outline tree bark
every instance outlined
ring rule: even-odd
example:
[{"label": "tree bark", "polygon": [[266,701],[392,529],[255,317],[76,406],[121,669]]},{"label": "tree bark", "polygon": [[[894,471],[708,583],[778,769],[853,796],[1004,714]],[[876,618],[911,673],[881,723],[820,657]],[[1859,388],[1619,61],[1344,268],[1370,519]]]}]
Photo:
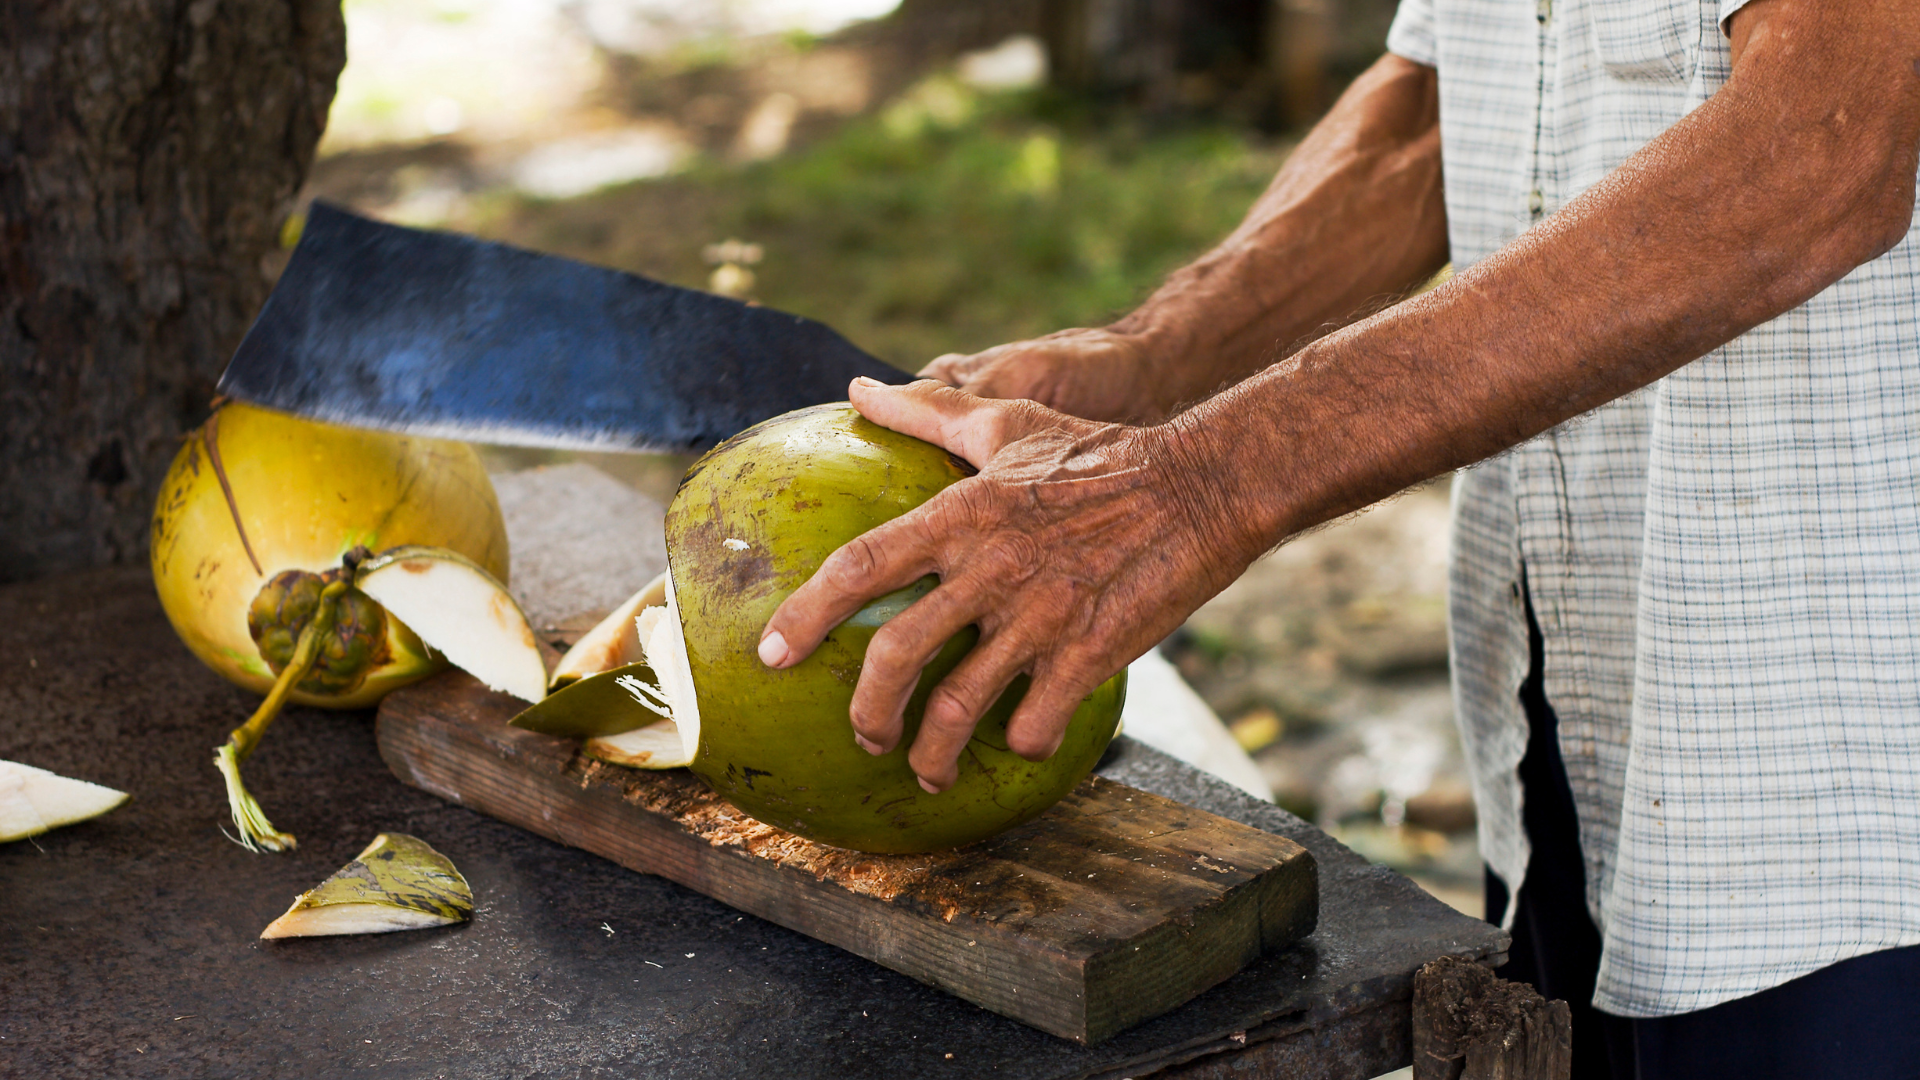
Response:
[{"label": "tree bark", "polygon": [[1243,85],[1256,80],[1262,57],[1264,27],[1269,20],[1268,5],[1279,0],[1045,0],[1041,13],[1041,32],[1048,49],[1051,79],[1055,86],[1128,101],[1149,113],[1166,113],[1185,108],[1218,106],[1230,100]]},{"label": "tree bark", "polygon": [[269,289],[268,259],[278,250],[278,233],[311,163],[346,53],[339,0],[0,0],[0,582],[144,556],[152,501],[181,435],[205,417],[214,381]]}]

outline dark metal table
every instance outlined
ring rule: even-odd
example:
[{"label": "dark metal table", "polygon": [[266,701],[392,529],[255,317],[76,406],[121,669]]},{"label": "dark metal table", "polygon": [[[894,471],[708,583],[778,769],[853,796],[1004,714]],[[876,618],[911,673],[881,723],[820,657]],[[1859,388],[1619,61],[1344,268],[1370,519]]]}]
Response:
[{"label": "dark metal table", "polygon": [[[225,806],[211,751],[254,702],[194,662],[166,625],[142,568],[98,572],[0,588],[0,756],[131,791],[134,800],[108,817],[0,848],[0,1075],[8,1078],[357,1076],[382,1077],[963,1077],[1280,1076],[1361,1080],[1407,1063],[1412,971],[1438,954],[1486,957],[1506,948],[1504,935],[1433,900],[1404,878],[1367,863],[1308,824],[1137,744],[1123,744],[1101,768],[1114,778],[1295,839],[1317,855],[1323,877],[1320,929],[1300,947],[1265,959],[1180,1009],[1090,1048],[1064,1042],[668,883],[543,840],[399,784],[376,757],[371,714],[291,710],[246,769],[273,821],[301,839],[292,855],[252,855],[221,836]],[[384,829],[415,833],[450,856],[474,885],[478,913],[469,926],[370,937],[258,942],[259,929]]]}]

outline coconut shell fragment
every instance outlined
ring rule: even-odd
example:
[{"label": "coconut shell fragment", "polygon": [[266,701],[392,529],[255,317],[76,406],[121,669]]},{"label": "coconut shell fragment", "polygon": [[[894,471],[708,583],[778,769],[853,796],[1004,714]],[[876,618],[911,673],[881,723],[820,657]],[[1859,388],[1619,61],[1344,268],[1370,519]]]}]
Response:
[{"label": "coconut shell fragment", "polygon": [[527,618],[500,581],[479,564],[447,548],[403,546],[380,553],[361,564],[354,577],[354,586],[407,624],[430,646],[495,690],[507,692],[528,701],[538,701],[546,694],[547,674]]},{"label": "coconut shell fragment", "polygon": [[551,686],[556,689],[591,675],[633,663],[644,658],[643,642],[637,636],[635,620],[646,608],[666,605],[667,575],[662,573],[650,581],[576,642],[559,661],[551,675]]},{"label": "coconut shell fragment", "polygon": [[648,664],[639,660],[607,671],[591,674],[564,685],[511,719],[511,726],[561,738],[586,739],[619,735],[666,720],[666,708],[655,689],[660,681]]},{"label": "coconut shell fragment", "polygon": [[470,886],[451,861],[423,841],[402,833],[381,833],[355,859],[318,886],[298,897],[288,911],[263,930],[261,939],[312,936],[381,933],[446,925],[470,920],[474,906]]},{"label": "coconut shell fragment", "polygon": [[127,793],[12,761],[0,761],[0,843],[27,838],[104,814],[127,801]]},{"label": "coconut shell fragment", "polygon": [[644,769],[662,769],[682,767],[692,762],[677,724],[672,720],[660,720],[645,727],[610,736],[595,737],[586,741],[582,751],[588,756],[609,763]]}]

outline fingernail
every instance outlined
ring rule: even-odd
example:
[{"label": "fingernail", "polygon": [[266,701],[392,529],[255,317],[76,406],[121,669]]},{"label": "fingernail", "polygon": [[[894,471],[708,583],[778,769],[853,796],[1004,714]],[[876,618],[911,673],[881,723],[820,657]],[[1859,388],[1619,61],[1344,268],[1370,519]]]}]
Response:
[{"label": "fingernail", "polygon": [[871,755],[878,756],[884,752],[881,746],[871,741],[856,732],[855,737],[856,743],[864,750]]},{"label": "fingernail", "polygon": [[941,790],[930,783],[924,778],[917,777],[918,783],[924,790],[930,794],[940,794]]},{"label": "fingernail", "polygon": [[866,387],[880,387],[884,385],[877,380],[866,376],[860,376],[855,378],[854,383]]},{"label": "fingernail", "polygon": [[769,631],[758,645],[758,655],[764,665],[775,668],[779,668],[785,666],[789,651],[783,635],[777,631]]}]

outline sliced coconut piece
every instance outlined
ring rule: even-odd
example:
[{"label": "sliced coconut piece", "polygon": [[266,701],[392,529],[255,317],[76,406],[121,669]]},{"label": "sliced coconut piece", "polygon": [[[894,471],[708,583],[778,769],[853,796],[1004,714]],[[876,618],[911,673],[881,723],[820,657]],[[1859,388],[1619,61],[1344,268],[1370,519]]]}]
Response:
[{"label": "sliced coconut piece", "polygon": [[589,756],[605,762],[644,769],[664,769],[682,767],[691,763],[691,757],[684,752],[684,745],[677,724],[672,720],[660,720],[650,725],[617,735],[592,738],[585,743],[582,751]]},{"label": "sliced coconut piece", "polygon": [[513,719],[511,725],[558,736],[589,739],[583,750],[591,757],[618,764],[657,770],[690,765],[698,748],[699,712],[671,583],[668,579],[663,586],[667,606],[646,607],[633,619],[635,636],[646,659],[576,680]]},{"label": "sliced coconut piece", "polygon": [[46,770],[16,762],[0,760],[0,843],[31,837],[65,825],[81,822],[108,812],[128,800],[127,793],[84,781],[61,776]]},{"label": "sliced coconut piece", "polygon": [[651,725],[669,716],[669,710],[653,670],[643,662],[636,662],[577,680],[556,690],[509,721],[510,725],[558,737],[580,739],[617,735]]},{"label": "sliced coconut piece", "polygon": [[660,678],[659,687],[666,699],[682,740],[684,757],[689,763],[695,759],[699,745],[700,712],[690,667],[680,613],[669,571],[665,587],[667,607],[665,616],[657,616],[650,626],[642,628],[645,655],[649,664]]},{"label": "sliced coconut piece", "polygon": [[388,550],[360,564],[353,584],[413,630],[425,643],[492,688],[535,703],[544,696],[547,683],[545,668],[527,618],[503,585],[477,564],[449,549],[405,546]]},{"label": "sliced coconut piece", "polygon": [[288,911],[263,930],[262,939],[308,936],[380,933],[452,924],[470,920],[473,908],[471,887],[450,861],[423,841],[406,834],[381,833],[351,862],[319,885],[296,899]]},{"label": "sliced coconut piece", "polygon": [[635,630],[635,619],[646,608],[666,604],[666,576],[664,572],[648,583],[606,617],[572,646],[560,660],[551,677],[551,686],[555,689],[584,677],[640,661],[643,657],[641,641]]}]

